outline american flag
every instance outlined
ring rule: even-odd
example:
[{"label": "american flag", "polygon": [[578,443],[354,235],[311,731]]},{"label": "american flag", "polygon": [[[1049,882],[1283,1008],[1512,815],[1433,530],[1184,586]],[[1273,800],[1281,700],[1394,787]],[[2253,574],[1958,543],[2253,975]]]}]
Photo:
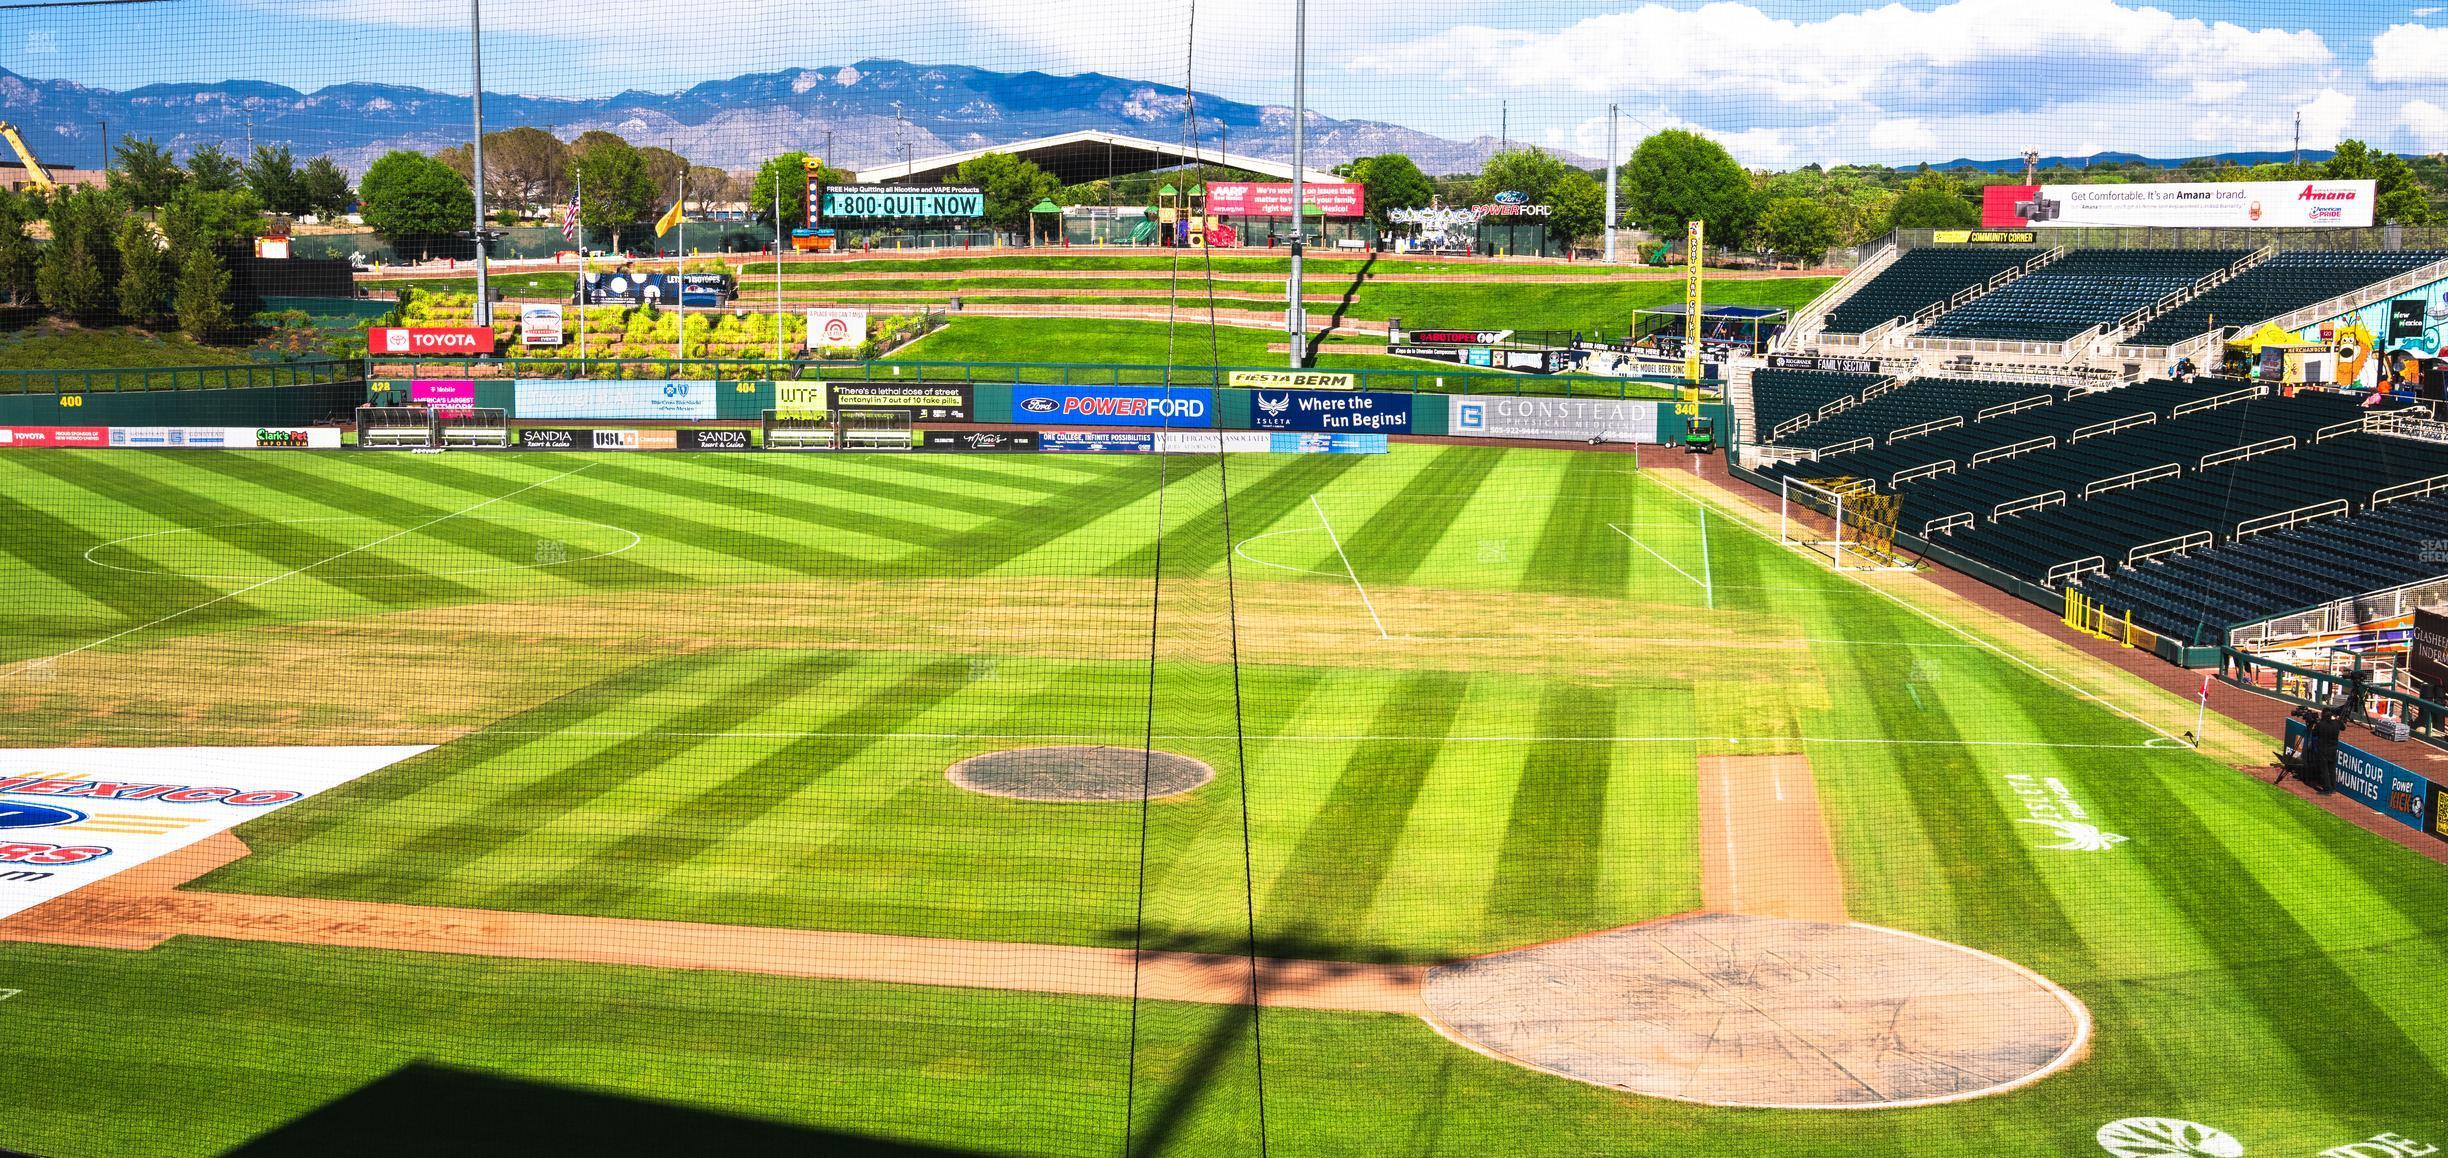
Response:
[{"label": "american flag", "polygon": [[575,242],[579,233],[580,200],[578,193],[574,192],[565,210],[561,232],[565,241]]}]

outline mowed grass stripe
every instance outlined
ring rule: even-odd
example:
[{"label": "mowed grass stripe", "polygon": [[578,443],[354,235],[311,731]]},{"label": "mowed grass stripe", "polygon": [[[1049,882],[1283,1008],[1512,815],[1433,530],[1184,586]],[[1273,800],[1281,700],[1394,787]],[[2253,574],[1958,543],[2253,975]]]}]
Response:
[{"label": "mowed grass stripe", "polygon": [[[1362,456],[1289,456],[1253,471],[1252,455],[1234,455],[1231,463],[1216,463],[1216,476],[1221,488],[1205,486],[1206,472],[1171,478],[1166,485],[1170,494],[1163,542],[1139,548],[1104,568],[1107,575],[1126,576],[1151,573],[1160,552],[1168,575],[1195,575],[1221,569],[1224,554],[1232,550],[1224,535],[1228,521],[1237,536],[1274,526],[1361,463]],[[1228,456],[1170,456],[1175,469],[1185,462]],[[1182,511],[1183,498],[1199,504],[1193,512]]]},{"label": "mowed grass stripe", "polygon": [[[693,794],[664,804],[649,823],[556,876],[535,881],[502,896],[510,907],[567,906],[569,911],[621,911],[629,900],[654,888],[664,873],[725,843],[741,830],[793,800],[804,783],[833,774],[969,685],[966,660],[939,660],[925,664],[890,685],[874,688],[851,707],[816,724],[810,731],[859,735],[804,735],[720,776],[709,776]],[[798,662],[776,679],[786,688],[818,680],[835,680],[850,667],[839,657],[824,656]],[[844,696],[857,695],[857,688],[843,688]]]},{"label": "mowed grass stripe", "polygon": [[[204,629],[252,617],[255,613],[239,601],[224,601],[203,607],[221,592],[179,574],[138,574],[95,566],[84,557],[85,550],[105,540],[100,535],[0,489],[0,551],[41,572],[62,587],[131,622],[147,622],[182,608],[201,607],[185,619],[186,630]],[[23,600],[25,593],[11,591],[12,600]]]},{"label": "mowed grass stripe", "polygon": [[[758,461],[714,455],[678,462],[661,470],[662,478],[651,484],[640,478],[638,485],[684,498],[717,498],[728,508],[785,518],[807,525],[828,536],[855,535],[881,544],[904,548],[946,533],[950,526],[988,517],[985,512],[968,510],[949,496],[923,496],[912,499],[867,493],[818,466],[781,477]],[[911,507],[914,517],[892,513],[892,507]],[[637,469],[625,466],[621,479],[628,480]],[[778,481],[786,485],[778,487],[753,485]]]},{"label": "mowed grass stripe", "polygon": [[1616,473],[1615,455],[1599,453],[1571,454],[1522,579],[1522,588],[1535,593],[1620,597],[1624,592],[1635,549],[1629,540],[1605,524],[1631,505],[1625,501],[1634,489],[1630,480]]},{"label": "mowed grass stripe", "polygon": [[[489,496],[475,495],[454,507],[437,507],[397,491],[377,490],[315,470],[296,468],[261,455],[239,460],[207,456],[197,467],[243,483],[272,487],[280,492],[372,520],[387,532],[422,525],[415,535],[435,539],[516,569],[533,570],[593,588],[620,588],[679,583],[684,577],[615,555],[603,555],[586,560],[589,566],[537,568],[534,534],[480,514],[455,514]],[[414,566],[379,548],[376,553],[389,565]],[[329,461],[302,455],[298,461],[319,464]],[[346,470],[354,463],[335,464]]]},{"label": "mowed grass stripe", "polygon": [[[1062,570],[1075,573],[1083,569],[1090,556],[1107,556],[1121,545],[1097,543],[1092,534],[1066,543],[1073,536],[1157,496],[1158,466],[1163,465],[1165,478],[1177,483],[1215,468],[1211,458],[1175,456],[1161,465],[1155,456],[1122,456],[1125,461],[1111,477],[1069,492],[1049,494],[1046,498],[973,529],[969,536],[943,545],[935,553],[939,560],[957,566],[956,575],[975,575],[1014,565],[1041,552],[1067,564]],[[1129,542],[1143,542],[1154,525],[1153,502],[1149,502],[1146,526],[1129,528]],[[1154,574],[1145,564],[1137,574],[1123,577]],[[1078,552],[1064,560],[1065,551]]]},{"label": "mowed grass stripe", "polygon": [[1519,930],[1532,939],[1588,929],[1598,909],[1596,897],[1614,745],[1566,742],[1560,738],[1615,735],[1617,696],[1612,689],[1551,681],[1540,695],[1536,736],[1554,738],[1527,746],[1510,811],[1505,841],[1486,906],[1489,926]]},{"label": "mowed grass stripe", "polygon": [[1274,933],[1303,940],[1359,943],[1389,871],[1395,851],[1468,692],[1471,676],[1431,671],[1406,673],[1379,703],[1365,734],[1406,736],[1400,741],[1361,743],[1351,748],[1327,801],[1309,821],[1258,911],[1261,918]]},{"label": "mowed grass stripe", "polygon": [[753,456],[698,456],[682,465],[731,476],[740,481],[786,486],[796,497],[811,492],[828,492],[848,499],[849,503],[832,507],[850,518],[865,518],[871,506],[881,503],[897,504],[919,511],[959,512],[980,520],[1018,510],[1036,496],[1008,498],[973,488],[922,485],[884,468],[884,463],[904,456],[888,452],[840,456],[787,455],[781,463]]},{"label": "mowed grass stripe", "polygon": [[1412,581],[1502,460],[1501,453],[1470,447],[1447,447],[1411,466],[1414,473],[1365,522],[1344,534],[1345,546],[1357,559],[1365,562],[1367,580],[1398,585]]},{"label": "mowed grass stripe", "polygon": [[[588,493],[589,487],[563,485],[542,496],[532,491],[503,500],[541,512],[581,517],[645,536],[660,546],[714,554],[772,569],[806,575],[838,576],[857,573],[870,564],[865,558],[816,545],[708,522],[679,514],[653,494],[637,496],[654,505],[643,505]],[[451,466],[426,462],[405,466],[405,456],[367,455],[377,468],[410,480],[429,478],[465,488],[482,477]]]},{"label": "mowed grass stripe", "polygon": [[914,527],[933,534],[938,528],[877,513],[869,516],[795,497],[730,484],[718,478],[719,468],[693,469],[685,463],[641,465],[632,461],[598,467],[589,473],[599,482],[659,497],[661,511],[687,518],[702,510],[704,520],[722,519],[725,525],[789,535],[793,541],[824,542],[835,552],[884,564],[889,554],[906,548],[906,534]]}]

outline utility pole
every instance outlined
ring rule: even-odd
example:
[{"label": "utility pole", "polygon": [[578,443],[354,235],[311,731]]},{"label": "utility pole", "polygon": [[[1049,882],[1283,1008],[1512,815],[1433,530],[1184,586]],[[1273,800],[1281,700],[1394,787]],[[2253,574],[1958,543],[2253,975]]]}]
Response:
[{"label": "utility pole", "polygon": [[481,0],[470,0],[472,107],[474,132],[471,155],[474,217],[472,236],[475,244],[476,296],[474,319],[476,325],[489,327],[492,321],[487,262],[487,251],[482,78],[481,73]]},{"label": "utility pole", "polygon": [[1293,229],[1290,253],[1290,275],[1287,285],[1286,325],[1289,337],[1290,367],[1297,370],[1304,366],[1307,347],[1303,290],[1303,258],[1305,239],[1305,30],[1306,0],[1294,0],[1295,12],[1293,37],[1294,103],[1292,197]]},{"label": "utility pole", "polygon": [[100,127],[102,147],[102,170],[107,173],[111,167],[112,149],[108,134],[108,128],[107,119],[98,121]]},{"label": "utility pole", "polygon": [[2301,113],[2298,109],[2293,116],[2293,164],[2301,165]]},{"label": "utility pole", "polygon": [[1509,151],[1509,99],[1500,102],[1500,151]]},{"label": "utility pole", "polygon": [[833,159],[833,130],[828,128],[824,131],[825,145],[825,151],[823,156],[819,158],[821,163],[829,166]]},{"label": "utility pole", "polygon": [[2024,168],[2023,179],[2023,184],[2030,185],[2035,183],[2037,163],[2040,155],[2037,149],[2027,148],[2023,153]]},{"label": "utility pole", "polygon": [[1611,264],[1617,260],[1616,241],[1618,170],[1618,142],[1617,138],[1618,106],[1611,102],[1607,110],[1607,161],[1605,191],[1605,216],[1603,230],[1603,260]]},{"label": "utility pole", "polygon": [[254,147],[253,128],[254,113],[250,107],[246,112],[246,145],[247,153],[250,158]]}]

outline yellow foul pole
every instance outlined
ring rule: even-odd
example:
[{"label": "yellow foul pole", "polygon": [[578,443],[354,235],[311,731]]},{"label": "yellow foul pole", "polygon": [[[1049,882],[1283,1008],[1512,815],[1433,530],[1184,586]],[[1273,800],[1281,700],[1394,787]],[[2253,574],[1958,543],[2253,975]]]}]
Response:
[{"label": "yellow foul pole", "polygon": [[1685,374],[1684,414],[1696,414],[1700,393],[1703,299],[1703,273],[1702,258],[1705,234],[1704,221],[1695,218],[1687,223],[1686,253],[1687,261],[1685,294],[1686,340]]}]

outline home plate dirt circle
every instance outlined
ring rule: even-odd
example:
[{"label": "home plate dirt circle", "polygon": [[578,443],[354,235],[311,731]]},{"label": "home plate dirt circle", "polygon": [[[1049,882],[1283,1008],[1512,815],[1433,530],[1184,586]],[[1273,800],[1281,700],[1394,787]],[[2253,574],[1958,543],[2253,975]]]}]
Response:
[{"label": "home plate dirt circle", "polygon": [[1902,1107],[1978,1097],[2035,1081],[2082,1056],[2091,1024],[2082,1004],[2034,972],[1975,950],[1873,926],[1710,912],[1443,965],[1431,970],[1423,994],[1434,1026],[1473,1049],[1545,1072],[1646,1095],[1715,1105],[1805,1109]]},{"label": "home plate dirt circle", "polygon": [[1185,794],[1212,781],[1215,772],[1208,764],[1179,754],[1131,747],[1097,746],[1045,746],[990,752],[962,760],[947,770],[947,777],[954,785],[979,793],[1041,802],[1113,802],[1163,797]]}]

